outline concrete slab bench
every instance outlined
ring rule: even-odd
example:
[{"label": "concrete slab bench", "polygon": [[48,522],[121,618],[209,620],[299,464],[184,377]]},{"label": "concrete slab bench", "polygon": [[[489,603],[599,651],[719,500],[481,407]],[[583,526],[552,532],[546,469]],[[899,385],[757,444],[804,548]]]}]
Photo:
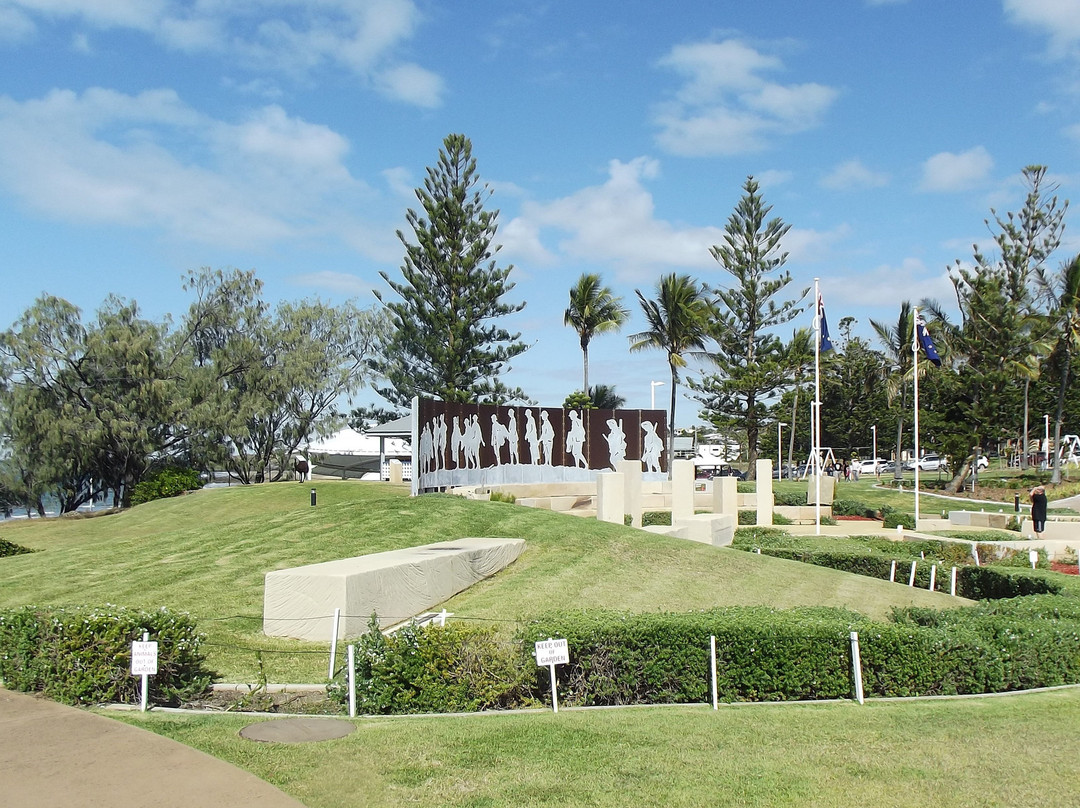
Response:
[{"label": "concrete slab bench", "polygon": [[525,547],[525,540],[504,538],[465,538],[275,571],[265,575],[263,632],[267,635],[328,642],[332,631],[332,619],[335,608],[340,608],[339,638],[358,636],[366,631],[372,613],[377,613],[381,627],[394,625],[432,608],[481,580],[501,570],[518,558]]}]

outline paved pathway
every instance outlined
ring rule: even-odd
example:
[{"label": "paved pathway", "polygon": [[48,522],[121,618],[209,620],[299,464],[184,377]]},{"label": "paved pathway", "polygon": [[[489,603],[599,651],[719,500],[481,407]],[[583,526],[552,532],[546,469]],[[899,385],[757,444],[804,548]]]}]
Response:
[{"label": "paved pathway", "polygon": [[163,808],[195,808],[217,806],[242,808],[305,808],[302,804],[254,775],[170,739],[102,716],[28,695],[0,689],[0,805],[16,808],[112,808],[119,806]]}]

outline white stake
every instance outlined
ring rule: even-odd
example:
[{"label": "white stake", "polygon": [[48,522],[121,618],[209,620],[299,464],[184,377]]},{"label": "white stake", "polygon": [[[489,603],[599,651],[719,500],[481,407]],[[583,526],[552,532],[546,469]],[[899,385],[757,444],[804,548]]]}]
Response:
[{"label": "white stake", "polygon": [[348,647],[348,678],[349,700],[349,716],[354,719],[356,715],[356,696],[355,673],[355,645],[350,644]]},{"label": "white stake", "polygon": [[909,580],[909,587],[913,587],[914,585],[916,573],[916,565],[917,563],[914,559],[911,564]]},{"label": "white stake", "polygon": [[896,561],[894,559],[891,563],[890,569],[889,582],[895,582],[896,565]]},{"label": "white stake", "polygon": [[980,561],[976,543],[972,542],[972,554],[975,562],[975,566],[978,567],[980,566]]},{"label": "white stake", "polygon": [[853,630],[850,635],[853,671],[855,686],[856,701],[861,705],[864,703],[864,698],[862,674],[861,669],[861,660],[858,633]]},{"label": "white stake", "polygon": [[936,575],[936,565],[932,565],[931,570],[930,581],[928,589],[930,591],[935,591]]},{"label": "white stake", "polygon": [[329,665],[328,674],[328,679],[332,680],[335,676],[336,660],[336,646],[339,630],[340,608],[335,608],[332,623],[332,630]]},{"label": "white stake", "polygon": [[957,569],[954,565],[951,571],[951,576],[950,591],[952,596],[955,597],[956,595]]},{"label": "white stake", "polygon": [[712,702],[714,710],[718,710],[718,694],[717,671],[716,644],[716,639],[715,635],[711,635],[711,667],[712,689]]}]

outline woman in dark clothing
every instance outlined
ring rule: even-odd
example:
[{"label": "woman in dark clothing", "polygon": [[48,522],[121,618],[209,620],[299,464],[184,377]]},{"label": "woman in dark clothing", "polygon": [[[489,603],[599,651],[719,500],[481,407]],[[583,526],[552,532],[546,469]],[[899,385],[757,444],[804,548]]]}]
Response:
[{"label": "woman in dark clothing", "polygon": [[1030,491],[1031,509],[1031,517],[1033,524],[1033,529],[1037,536],[1044,531],[1047,514],[1047,501],[1044,486],[1036,486]]}]

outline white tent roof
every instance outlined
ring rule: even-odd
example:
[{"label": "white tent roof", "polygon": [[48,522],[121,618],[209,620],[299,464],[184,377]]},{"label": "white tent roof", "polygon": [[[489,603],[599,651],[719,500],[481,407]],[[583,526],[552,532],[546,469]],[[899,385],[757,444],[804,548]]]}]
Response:
[{"label": "white tent roof", "polygon": [[[334,434],[315,441],[310,446],[310,452],[324,454],[367,455],[379,456],[380,452],[380,437],[362,434],[351,428],[345,428]],[[411,451],[408,441],[395,438],[386,438],[385,443],[385,454],[390,455],[409,455]]]}]

